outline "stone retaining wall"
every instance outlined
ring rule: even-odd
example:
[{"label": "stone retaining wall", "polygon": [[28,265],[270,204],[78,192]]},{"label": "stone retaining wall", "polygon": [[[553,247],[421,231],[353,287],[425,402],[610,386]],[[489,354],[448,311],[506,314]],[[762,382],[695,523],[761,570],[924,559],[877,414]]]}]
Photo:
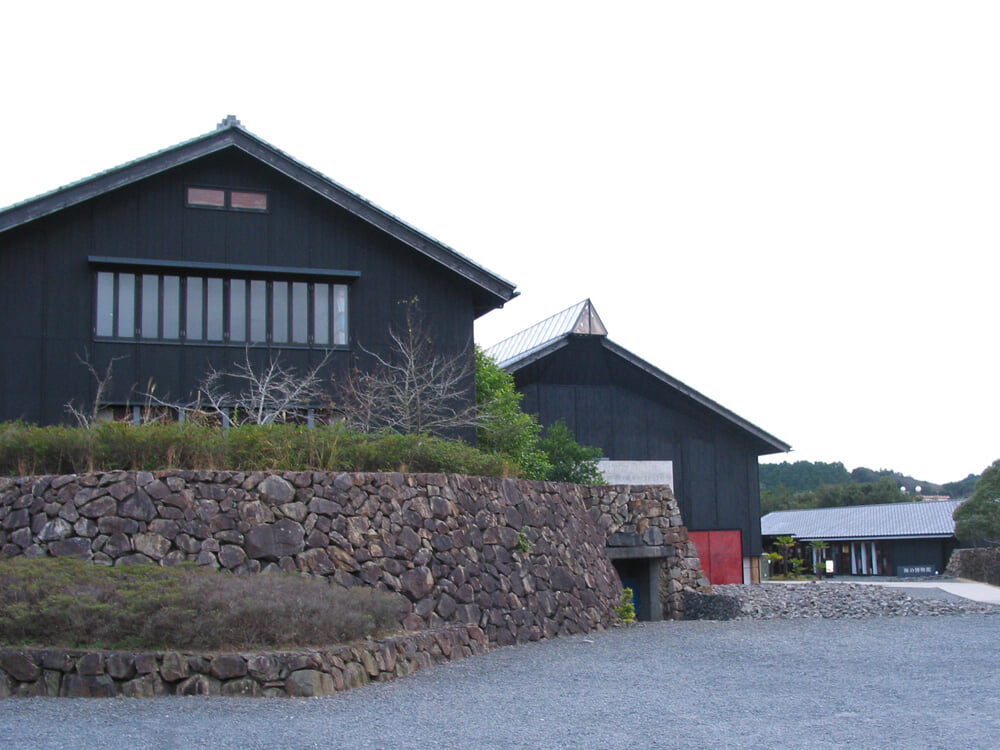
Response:
[{"label": "stone retaining wall", "polygon": [[[0,479],[0,556],[75,556],[105,565],[194,563],[243,575],[276,571],[321,576],[343,586],[366,585],[401,593],[410,604],[402,625],[410,634],[382,643],[329,651],[254,656],[114,654],[92,652],[3,650],[0,665],[11,681],[0,680],[0,693],[61,695],[114,694],[297,694],[348,687],[363,679],[385,679],[439,659],[468,655],[494,644],[505,645],[612,626],[622,588],[604,546],[610,542],[654,549],[660,561],[664,615],[678,617],[683,613],[683,593],[708,587],[669,487],[593,486],[434,474],[193,471],[169,470]],[[276,664],[270,672],[250,664]]]},{"label": "stone retaining wall", "polygon": [[683,522],[679,506],[669,486],[657,485],[653,486],[585,486],[580,488],[591,518],[603,533],[609,547],[649,548],[658,550],[664,555],[660,568],[660,594],[664,617],[683,620],[687,593],[711,592],[710,583],[704,572],[696,549]]},{"label": "stone retaining wall", "polygon": [[578,485],[448,475],[377,473],[183,471],[171,470],[0,479],[0,555],[73,556],[113,565],[149,562],[167,565],[187,561],[240,573],[283,571],[323,576],[345,586],[362,584],[399,592],[413,607],[402,623],[408,631],[456,623],[480,625],[491,642],[504,645],[564,634],[582,633],[612,625],[620,591],[619,580],[604,550],[605,538],[589,517]]},{"label": "stone retaining wall", "polygon": [[158,697],[162,696],[301,697],[321,696],[379,681],[386,681],[447,660],[483,653],[489,648],[484,631],[473,625],[461,625],[334,647],[328,650],[306,650],[290,652],[202,654],[198,653],[97,651],[54,649],[43,650],[0,648],[0,697]]},{"label": "stone retaining wall", "polygon": [[958,549],[952,553],[946,569],[946,575],[963,578],[1000,586],[1000,547],[986,548]]}]

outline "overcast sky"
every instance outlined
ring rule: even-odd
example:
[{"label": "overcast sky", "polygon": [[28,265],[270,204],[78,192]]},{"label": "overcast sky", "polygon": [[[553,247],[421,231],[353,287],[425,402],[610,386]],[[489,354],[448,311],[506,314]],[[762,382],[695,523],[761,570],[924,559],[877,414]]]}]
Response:
[{"label": "overcast sky", "polygon": [[1000,455],[1000,400],[997,396],[1000,160],[1000,4],[993,2],[542,2],[108,3],[19,3],[5,9],[0,56],[3,84],[1,207],[212,130],[226,114],[236,114],[247,129],[516,284],[522,296],[477,323],[477,340],[487,346],[589,296],[613,340],[794,447],[784,458],[893,469],[936,483],[981,471]]}]

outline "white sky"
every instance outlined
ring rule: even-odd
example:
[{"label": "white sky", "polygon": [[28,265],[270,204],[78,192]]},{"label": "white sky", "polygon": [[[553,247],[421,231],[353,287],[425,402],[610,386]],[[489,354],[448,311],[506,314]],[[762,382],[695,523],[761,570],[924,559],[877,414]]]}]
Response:
[{"label": "white sky", "polygon": [[479,343],[489,345],[589,296],[615,341],[793,446],[796,451],[775,460],[841,461],[851,467],[892,468],[933,483],[960,479],[1000,458],[1000,401],[997,397],[1000,152],[1000,4],[993,2],[540,2],[421,2],[61,3],[40,1],[5,8],[1,34],[0,207],[206,132],[230,112],[261,137],[518,285],[521,296],[476,324]]}]

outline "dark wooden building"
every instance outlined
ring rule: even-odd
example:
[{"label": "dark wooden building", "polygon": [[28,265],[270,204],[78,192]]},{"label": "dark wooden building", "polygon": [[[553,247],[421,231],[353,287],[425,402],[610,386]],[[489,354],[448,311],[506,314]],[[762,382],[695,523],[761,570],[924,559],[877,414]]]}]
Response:
[{"label": "dark wooden building", "polygon": [[789,446],[608,339],[607,331],[588,299],[486,350],[515,380],[525,411],[536,414],[544,426],[563,419],[580,443],[599,447],[610,461],[604,464],[609,481],[628,483],[671,483],[686,523],[714,583],[735,582],[756,578],[761,550],[758,456],[790,450]]},{"label": "dark wooden building", "polygon": [[513,285],[245,130],[232,115],[207,134],[0,211],[0,315],[4,356],[0,364],[0,420],[22,419],[38,423],[66,422],[68,401],[84,406],[94,398],[94,378],[79,361],[86,358],[100,374],[113,361],[113,384],[104,401],[120,410],[153,387],[159,397],[184,400],[211,366],[223,370],[246,358],[259,365],[278,355],[283,365],[305,371],[331,353],[328,365],[333,377],[341,377],[358,362],[364,368],[365,351],[387,353],[389,327],[402,325],[407,301],[416,299],[431,338],[441,353],[472,353],[473,320],[516,296]]}]

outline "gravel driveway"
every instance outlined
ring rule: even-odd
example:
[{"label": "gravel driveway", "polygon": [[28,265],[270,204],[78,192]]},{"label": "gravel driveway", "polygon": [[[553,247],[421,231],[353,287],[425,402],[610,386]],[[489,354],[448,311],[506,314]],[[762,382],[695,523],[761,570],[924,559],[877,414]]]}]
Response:
[{"label": "gravel driveway", "polygon": [[0,701],[0,747],[21,748],[327,748],[747,748],[773,747],[994,748],[1000,732],[1000,617],[979,614],[846,620],[800,619],[664,622],[495,650],[491,653],[427,670],[405,679],[322,699],[17,699]]}]

